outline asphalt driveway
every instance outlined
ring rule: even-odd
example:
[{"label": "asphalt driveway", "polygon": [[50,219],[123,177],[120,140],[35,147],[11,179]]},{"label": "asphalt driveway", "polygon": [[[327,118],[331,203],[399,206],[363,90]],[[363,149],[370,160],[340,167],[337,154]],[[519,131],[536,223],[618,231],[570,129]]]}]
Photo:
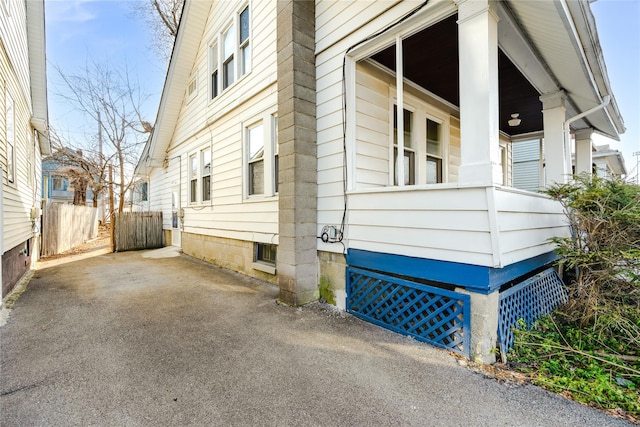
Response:
[{"label": "asphalt driveway", "polygon": [[469,370],[447,353],[316,304],[299,309],[276,305],[277,288],[206,264],[166,249],[101,255],[44,262],[35,273],[26,291],[16,302],[6,324],[0,328],[0,424],[4,426],[104,426],[270,425],[384,426],[621,426],[629,423],[531,386],[501,384]]}]

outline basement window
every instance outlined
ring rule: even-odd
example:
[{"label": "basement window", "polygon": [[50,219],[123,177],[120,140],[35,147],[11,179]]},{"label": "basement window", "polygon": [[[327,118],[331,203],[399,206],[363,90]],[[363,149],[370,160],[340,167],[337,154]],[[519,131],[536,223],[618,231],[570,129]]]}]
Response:
[{"label": "basement window", "polygon": [[257,270],[265,272],[271,274],[275,274],[276,268],[277,245],[272,244],[260,243],[256,242],[254,245],[254,261],[252,267]]}]

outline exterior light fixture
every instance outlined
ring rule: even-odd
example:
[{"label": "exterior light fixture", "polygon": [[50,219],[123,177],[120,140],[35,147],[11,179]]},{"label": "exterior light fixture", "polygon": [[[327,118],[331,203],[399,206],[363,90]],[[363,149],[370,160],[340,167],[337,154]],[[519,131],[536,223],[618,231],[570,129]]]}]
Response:
[{"label": "exterior light fixture", "polygon": [[509,126],[514,127],[518,126],[521,124],[521,120],[519,117],[519,113],[513,113],[512,115],[511,113],[511,118],[508,122]]}]

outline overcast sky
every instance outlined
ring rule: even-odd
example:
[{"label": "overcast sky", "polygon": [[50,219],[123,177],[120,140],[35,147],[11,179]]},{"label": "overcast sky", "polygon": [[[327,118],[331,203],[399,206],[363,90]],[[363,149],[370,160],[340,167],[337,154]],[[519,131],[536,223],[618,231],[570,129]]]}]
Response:
[{"label": "overcast sky", "polygon": [[[68,74],[73,74],[86,63],[88,56],[101,63],[110,63],[121,67],[125,63],[137,77],[145,92],[150,95],[145,107],[146,118],[153,124],[166,72],[166,64],[162,62],[151,48],[146,24],[132,14],[131,1],[103,1],[85,0],[79,1],[57,0],[46,0],[47,58],[50,63],[48,71],[50,121],[55,128],[68,134],[71,138],[82,138],[86,132],[96,132],[92,129],[83,127],[77,116],[56,94],[64,89],[55,70],[51,67],[51,63],[58,65]],[[599,139],[595,143],[602,144],[607,143],[623,152],[630,175],[635,176],[636,158],[631,154],[640,150],[640,0],[599,0],[591,4],[595,16],[609,76],[614,95],[624,119],[627,131],[621,138],[621,144],[611,140]]]}]

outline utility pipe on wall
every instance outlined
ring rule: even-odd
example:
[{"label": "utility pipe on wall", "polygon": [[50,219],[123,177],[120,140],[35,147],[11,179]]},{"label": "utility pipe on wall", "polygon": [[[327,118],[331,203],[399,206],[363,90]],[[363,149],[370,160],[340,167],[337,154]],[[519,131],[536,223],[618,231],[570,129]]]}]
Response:
[{"label": "utility pipe on wall", "polygon": [[611,95],[607,95],[603,97],[602,103],[584,112],[570,118],[565,121],[563,130],[564,140],[564,146],[566,157],[566,163],[569,163],[567,171],[571,171],[571,151],[568,149],[570,144],[570,124],[606,107],[610,103],[611,99]]}]

